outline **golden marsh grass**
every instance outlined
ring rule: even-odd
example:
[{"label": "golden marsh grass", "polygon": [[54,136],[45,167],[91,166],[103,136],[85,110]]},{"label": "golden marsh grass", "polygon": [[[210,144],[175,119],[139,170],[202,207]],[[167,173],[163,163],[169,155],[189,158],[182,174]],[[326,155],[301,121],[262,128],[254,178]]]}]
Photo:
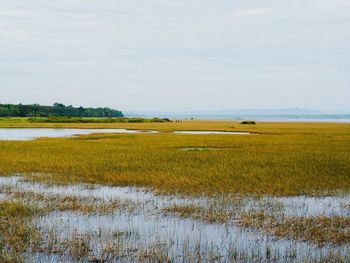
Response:
[{"label": "golden marsh grass", "polygon": [[[122,128],[146,130],[160,130],[160,134],[108,134],[88,135],[72,138],[43,138],[31,141],[0,141],[0,174],[7,175],[18,173],[30,175],[37,173],[32,179],[58,183],[95,183],[117,185],[129,185],[151,187],[159,191],[188,194],[248,194],[259,195],[263,194],[276,195],[317,195],[332,194],[336,192],[348,192],[350,188],[350,124],[298,123],[259,123],[255,125],[243,125],[236,122],[222,121],[188,121],[168,123],[106,124],[73,124],[31,123],[21,120],[20,122],[0,121],[0,127],[42,127],[89,128]],[[245,135],[197,135],[169,134],[176,130],[250,131],[257,134]],[[217,148],[221,151],[183,151],[182,148]]]},{"label": "golden marsh grass", "polygon": [[346,244],[350,243],[350,217],[328,217],[324,216],[310,217],[290,217],[274,218],[276,217],[266,215],[262,212],[259,213],[245,214],[241,215],[240,224],[244,227],[253,227],[266,232],[280,238],[287,238],[304,241],[311,241],[317,244],[322,245],[326,243],[341,244]]}]

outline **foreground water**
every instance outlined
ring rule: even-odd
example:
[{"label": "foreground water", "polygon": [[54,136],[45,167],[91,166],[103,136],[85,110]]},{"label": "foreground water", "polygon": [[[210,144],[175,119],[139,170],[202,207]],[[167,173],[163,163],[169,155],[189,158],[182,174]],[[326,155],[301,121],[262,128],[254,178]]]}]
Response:
[{"label": "foreground water", "polygon": [[[320,246],[310,242],[290,240],[285,238],[279,239],[253,229],[240,227],[237,221],[241,213],[252,213],[262,211],[285,216],[337,216],[350,217],[349,209],[350,195],[326,197],[274,197],[230,199],[221,197],[211,198],[205,197],[197,198],[157,195],[143,188],[81,185],[58,186],[24,181],[22,177],[0,177],[0,198],[6,200],[15,200],[39,207],[50,207],[47,212],[35,217],[31,222],[40,232],[42,243],[40,248],[33,248],[25,254],[26,259],[38,262],[73,262],[77,260],[72,253],[71,246],[78,244],[88,248],[79,260],[84,261],[105,260],[109,262],[140,262],[158,255],[165,255],[176,262],[302,262],[316,262],[327,259],[331,255],[346,258],[350,252],[350,244],[335,245],[327,244]],[[192,206],[223,211],[230,215],[229,220],[209,222],[203,218],[183,217],[163,212],[168,208],[175,206]],[[85,209],[70,208],[56,209],[57,203],[62,204],[73,198]],[[93,205],[95,209],[86,209],[86,205]],[[111,207],[101,211],[101,207]]]}]

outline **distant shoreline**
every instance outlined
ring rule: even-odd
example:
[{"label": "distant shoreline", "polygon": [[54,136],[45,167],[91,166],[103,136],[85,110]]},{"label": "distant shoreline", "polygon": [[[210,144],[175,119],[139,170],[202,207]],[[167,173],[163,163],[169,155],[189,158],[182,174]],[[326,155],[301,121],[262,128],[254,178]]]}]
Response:
[{"label": "distant shoreline", "polygon": [[[170,119],[207,120],[225,120],[232,121],[253,120],[263,122],[317,122],[346,123],[350,123],[350,114],[334,114],[312,115],[278,115],[270,114],[272,115],[265,114],[239,115],[235,116],[225,115],[190,115],[182,114],[184,115],[178,114],[180,115],[174,114],[175,115],[170,114],[168,115],[158,114],[157,117],[161,118],[165,116]],[[148,117],[152,115],[131,115],[129,116]]]}]

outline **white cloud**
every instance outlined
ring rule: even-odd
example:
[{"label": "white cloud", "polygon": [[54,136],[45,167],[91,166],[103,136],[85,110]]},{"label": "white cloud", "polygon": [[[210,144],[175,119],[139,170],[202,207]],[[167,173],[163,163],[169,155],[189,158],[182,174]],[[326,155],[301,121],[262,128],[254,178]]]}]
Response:
[{"label": "white cloud", "polygon": [[[83,105],[87,102],[91,105],[121,106],[125,109],[160,109],[170,110],[183,109],[257,107],[268,104],[272,107],[280,106],[280,97],[288,93],[289,106],[319,108],[323,107],[325,99],[310,97],[316,88],[328,95],[329,107],[349,107],[344,98],[350,97],[350,75],[350,30],[348,0],[301,0],[287,1],[267,0],[263,6],[261,1],[227,0],[214,1],[210,0],[88,0],[27,0],[0,0],[0,92],[3,101],[11,102],[15,101],[49,103],[60,100],[66,104]],[[304,91],[309,96],[299,97],[297,91]],[[249,96],[252,100],[241,99]]]}]

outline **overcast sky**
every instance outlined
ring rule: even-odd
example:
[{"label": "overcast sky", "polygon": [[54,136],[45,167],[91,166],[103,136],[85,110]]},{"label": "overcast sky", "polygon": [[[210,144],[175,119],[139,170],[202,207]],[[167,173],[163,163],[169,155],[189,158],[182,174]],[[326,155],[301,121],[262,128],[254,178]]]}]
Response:
[{"label": "overcast sky", "polygon": [[132,0],[0,0],[0,103],[29,103],[52,104],[56,101],[77,106],[108,106],[128,111],[152,110],[167,111],[190,110],[212,110],[246,108],[276,108],[299,107],[312,109],[350,111],[350,0],[344,0]]}]

